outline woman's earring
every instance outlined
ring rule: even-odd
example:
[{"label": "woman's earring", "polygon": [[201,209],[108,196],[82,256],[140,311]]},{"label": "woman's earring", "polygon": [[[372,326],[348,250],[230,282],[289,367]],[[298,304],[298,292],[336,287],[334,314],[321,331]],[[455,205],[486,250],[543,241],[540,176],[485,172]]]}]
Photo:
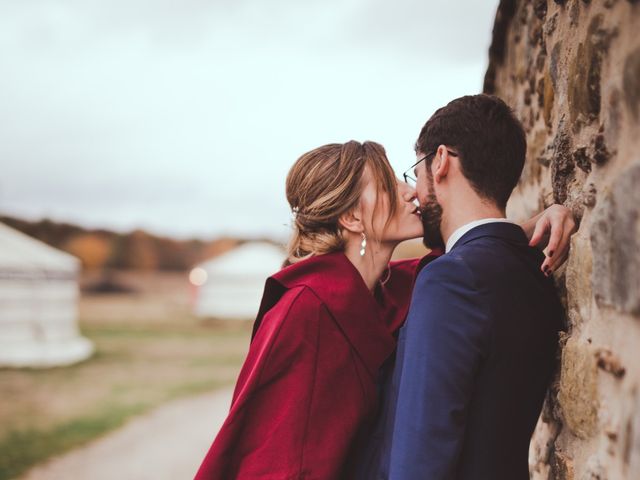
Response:
[{"label": "woman's earring", "polygon": [[360,252],[360,256],[364,256],[365,255],[366,245],[366,236],[364,232],[362,234],[362,239]]}]

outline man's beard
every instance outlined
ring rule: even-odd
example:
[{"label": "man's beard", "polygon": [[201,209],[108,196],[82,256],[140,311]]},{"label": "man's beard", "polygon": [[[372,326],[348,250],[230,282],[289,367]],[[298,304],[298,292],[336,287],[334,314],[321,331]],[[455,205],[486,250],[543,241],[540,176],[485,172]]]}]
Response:
[{"label": "man's beard", "polygon": [[421,205],[421,217],[424,229],[423,240],[423,244],[430,249],[445,249],[445,244],[441,232],[442,212],[442,208],[435,196],[434,191],[434,184],[431,172],[427,172],[427,178],[430,192],[428,196],[425,204]]}]

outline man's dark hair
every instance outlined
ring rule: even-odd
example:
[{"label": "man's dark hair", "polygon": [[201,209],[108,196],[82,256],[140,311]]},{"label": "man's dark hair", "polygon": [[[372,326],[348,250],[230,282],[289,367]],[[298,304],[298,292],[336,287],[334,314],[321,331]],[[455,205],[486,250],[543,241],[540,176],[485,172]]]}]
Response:
[{"label": "man's dark hair", "polygon": [[[454,100],[436,111],[423,127],[415,146],[417,152],[428,154],[437,149],[439,145],[447,145],[458,152],[463,175],[467,178],[474,189],[481,197],[491,200],[504,209],[509,198],[520,177],[524,165],[526,152],[526,140],[523,127],[507,104],[498,97],[484,94],[464,96]],[[428,168],[435,157],[431,156],[426,160]]]}]

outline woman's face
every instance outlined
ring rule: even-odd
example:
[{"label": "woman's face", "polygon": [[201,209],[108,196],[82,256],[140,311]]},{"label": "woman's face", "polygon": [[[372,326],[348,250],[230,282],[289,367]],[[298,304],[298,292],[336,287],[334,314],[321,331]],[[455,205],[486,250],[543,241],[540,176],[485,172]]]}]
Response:
[{"label": "woman's face", "polygon": [[380,192],[376,196],[377,190],[376,183],[370,171],[367,167],[362,177],[365,183],[361,199],[361,204],[363,219],[365,223],[366,233],[381,242],[396,244],[405,240],[422,237],[423,233],[423,226],[416,200],[416,191],[406,183],[396,179],[398,205],[394,214],[388,221],[390,210],[388,194]]}]

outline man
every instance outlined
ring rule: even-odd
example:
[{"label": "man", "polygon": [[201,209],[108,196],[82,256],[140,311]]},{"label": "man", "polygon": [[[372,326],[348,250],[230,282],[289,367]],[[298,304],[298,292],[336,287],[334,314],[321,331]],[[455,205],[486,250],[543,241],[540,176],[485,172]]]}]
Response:
[{"label": "man", "polygon": [[400,331],[398,350],[391,382],[386,387],[383,410],[370,454],[362,466],[362,479],[439,479],[508,480],[528,479],[528,446],[554,369],[559,331],[562,327],[563,313],[551,280],[540,271],[545,255],[530,246],[521,228],[505,219],[506,203],[521,174],[525,159],[526,145],[524,130],[507,105],[495,96],[479,95],[458,98],[439,110],[425,123],[416,144],[417,162],[413,170],[425,228],[424,241],[429,248],[446,247],[445,254],[425,267],[418,275],[406,324]]}]

